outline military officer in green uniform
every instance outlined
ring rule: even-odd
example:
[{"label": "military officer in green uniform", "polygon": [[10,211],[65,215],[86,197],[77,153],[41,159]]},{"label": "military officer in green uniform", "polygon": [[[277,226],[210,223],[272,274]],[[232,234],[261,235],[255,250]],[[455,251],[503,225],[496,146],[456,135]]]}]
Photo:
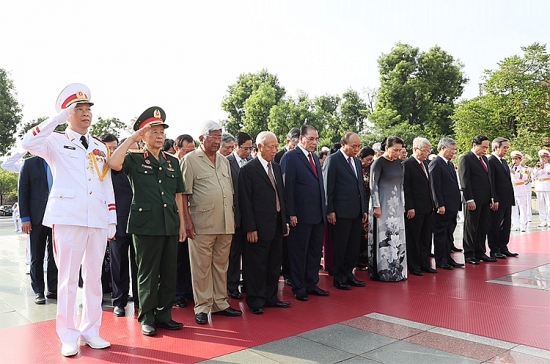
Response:
[{"label": "military officer in green uniform", "polygon": [[[138,269],[138,291],[140,306],[138,319],[142,327],[142,334],[149,336],[155,335],[157,326],[173,330],[182,328],[183,324],[172,320],[171,310],[175,296],[177,255],[178,242],[184,241],[186,237],[184,221],[182,195],[184,185],[178,159],[162,151],[165,136],[164,129],[169,126],[165,123],[165,112],[159,107],[151,107],[142,113],[134,125],[135,132],[120,145],[107,162],[114,171],[121,171],[128,175],[134,194],[128,224],[127,231],[132,234]],[[145,145],[143,152],[128,152],[129,146],[142,139]]]}]

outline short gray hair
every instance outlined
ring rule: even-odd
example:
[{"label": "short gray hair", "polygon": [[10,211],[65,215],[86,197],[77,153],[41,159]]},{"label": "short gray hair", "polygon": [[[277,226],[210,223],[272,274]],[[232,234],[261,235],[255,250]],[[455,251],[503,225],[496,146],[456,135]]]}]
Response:
[{"label": "short gray hair", "polygon": [[223,133],[222,136],[221,143],[224,144],[233,142],[233,144],[236,140],[236,138],[232,135],[228,133]]},{"label": "short gray hair", "polygon": [[375,152],[379,152],[382,151],[381,148],[381,143],[379,142],[372,144],[372,148]]},{"label": "short gray hair", "polygon": [[496,149],[501,147],[503,142],[508,142],[509,140],[503,137],[496,137],[492,142],[492,150],[495,151]]},{"label": "short gray hair", "polygon": [[201,126],[200,132],[202,136],[208,136],[211,131],[213,131],[222,130],[222,126],[218,123],[210,120],[203,122]]},{"label": "short gray hair", "polygon": [[272,136],[276,139],[277,139],[276,135],[273,133],[269,131],[263,131],[259,133],[256,138],[256,145],[262,144],[263,146],[265,142],[268,136]]},{"label": "short gray hair", "polygon": [[420,149],[425,145],[430,147],[431,148],[432,146],[429,140],[425,138],[421,137],[415,137],[413,141],[413,148],[416,148]]},{"label": "short gray hair", "polygon": [[455,145],[457,144],[455,140],[449,137],[444,137],[439,140],[437,148],[438,152],[442,149],[445,148],[449,148],[453,145]]}]

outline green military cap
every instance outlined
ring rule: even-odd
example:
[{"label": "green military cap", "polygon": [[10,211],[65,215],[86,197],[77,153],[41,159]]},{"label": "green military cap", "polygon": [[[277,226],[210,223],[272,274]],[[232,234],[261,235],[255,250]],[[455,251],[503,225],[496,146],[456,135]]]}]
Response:
[{"label": "green military cap", "polygon": [[158,125],[163,125],[164,129],[169,126],[164,122],[166,118],[166,114],[163,109],[157,106],[149,108],[142,113],[138,118],[135,123],[133,128],[135,132],[136,131],[142,128],[147,125],[155,126]]}]

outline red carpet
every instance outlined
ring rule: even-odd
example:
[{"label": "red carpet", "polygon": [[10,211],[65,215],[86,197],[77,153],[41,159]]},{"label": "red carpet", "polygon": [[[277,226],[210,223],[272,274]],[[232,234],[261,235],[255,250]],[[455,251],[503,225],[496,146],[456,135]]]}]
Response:
[{"label": "red carpet", "polygon": [[[332,278],[323,274],[319,287],[332,291],[330,297],[310,296],[309,302],[301,302],[292,298],[290,287],[281,286],[281,299],[293,301],[290,309],[266,308],[264,315],[252,315],[241,301],[232,300],[233,307],[239,304],[245,315],[239,318],[213,316],[213,323],[202,326],[195,324],[192,307],[173,310],[174,319],[186,325],[183,330],[171,331],[159,329],[157,337],[146,337],[141,334],[139,325],[133,317],[117,318],[110,312],[104,312],[101,335],[112,343],[112,347],[105,350],[95,350],[83,346],[75,358],[63,358],[60,354],[60,343],[55,332],[55,320],[0,330],[1,363],[56,363],[64,361],[130,363],[165,363],[169,362],[186,363],[207,359],[374,312],[479,335],[550,350],[550,291],[490,283],[485,281],[550,263],[549,231],[514,237],[509,248],[520,253],[519,258],[512,258],[451,271],[439,270],[438,274],[427,274],[423,277],[411,276],[406,282],[386,283],[369,281],[366,272],[358,272],[357,277],[367,281],[367,288],[354,288],[350,291],[339,291],[332,287]],[[462,261],[462,254],[454,254],[457,260]]]}]

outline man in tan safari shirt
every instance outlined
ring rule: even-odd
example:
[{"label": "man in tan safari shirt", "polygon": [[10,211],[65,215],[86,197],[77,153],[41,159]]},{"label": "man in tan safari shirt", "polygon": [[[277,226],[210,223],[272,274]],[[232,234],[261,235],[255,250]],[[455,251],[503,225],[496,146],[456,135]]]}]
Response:
[{"label": "man in tan safari shirt", "polygon": [[229,306],[227,294],[227,273],[230,248],[232,236],[234,232],[233,191],[229,162],[219,152],[222,135],[222,127],[217,123],[210,120],[202,124],[199,140],[201,144],[199,148],[185,156],[181,164],[182,173],[185,181],[184,202],[184,209],[186,229],[189,239],[189,248],[193,289],[195,304],[195,321],[199,324],[206,324],[208,320],[208,313],[230,316],[242,316],[242,311],[234,309]]}]

